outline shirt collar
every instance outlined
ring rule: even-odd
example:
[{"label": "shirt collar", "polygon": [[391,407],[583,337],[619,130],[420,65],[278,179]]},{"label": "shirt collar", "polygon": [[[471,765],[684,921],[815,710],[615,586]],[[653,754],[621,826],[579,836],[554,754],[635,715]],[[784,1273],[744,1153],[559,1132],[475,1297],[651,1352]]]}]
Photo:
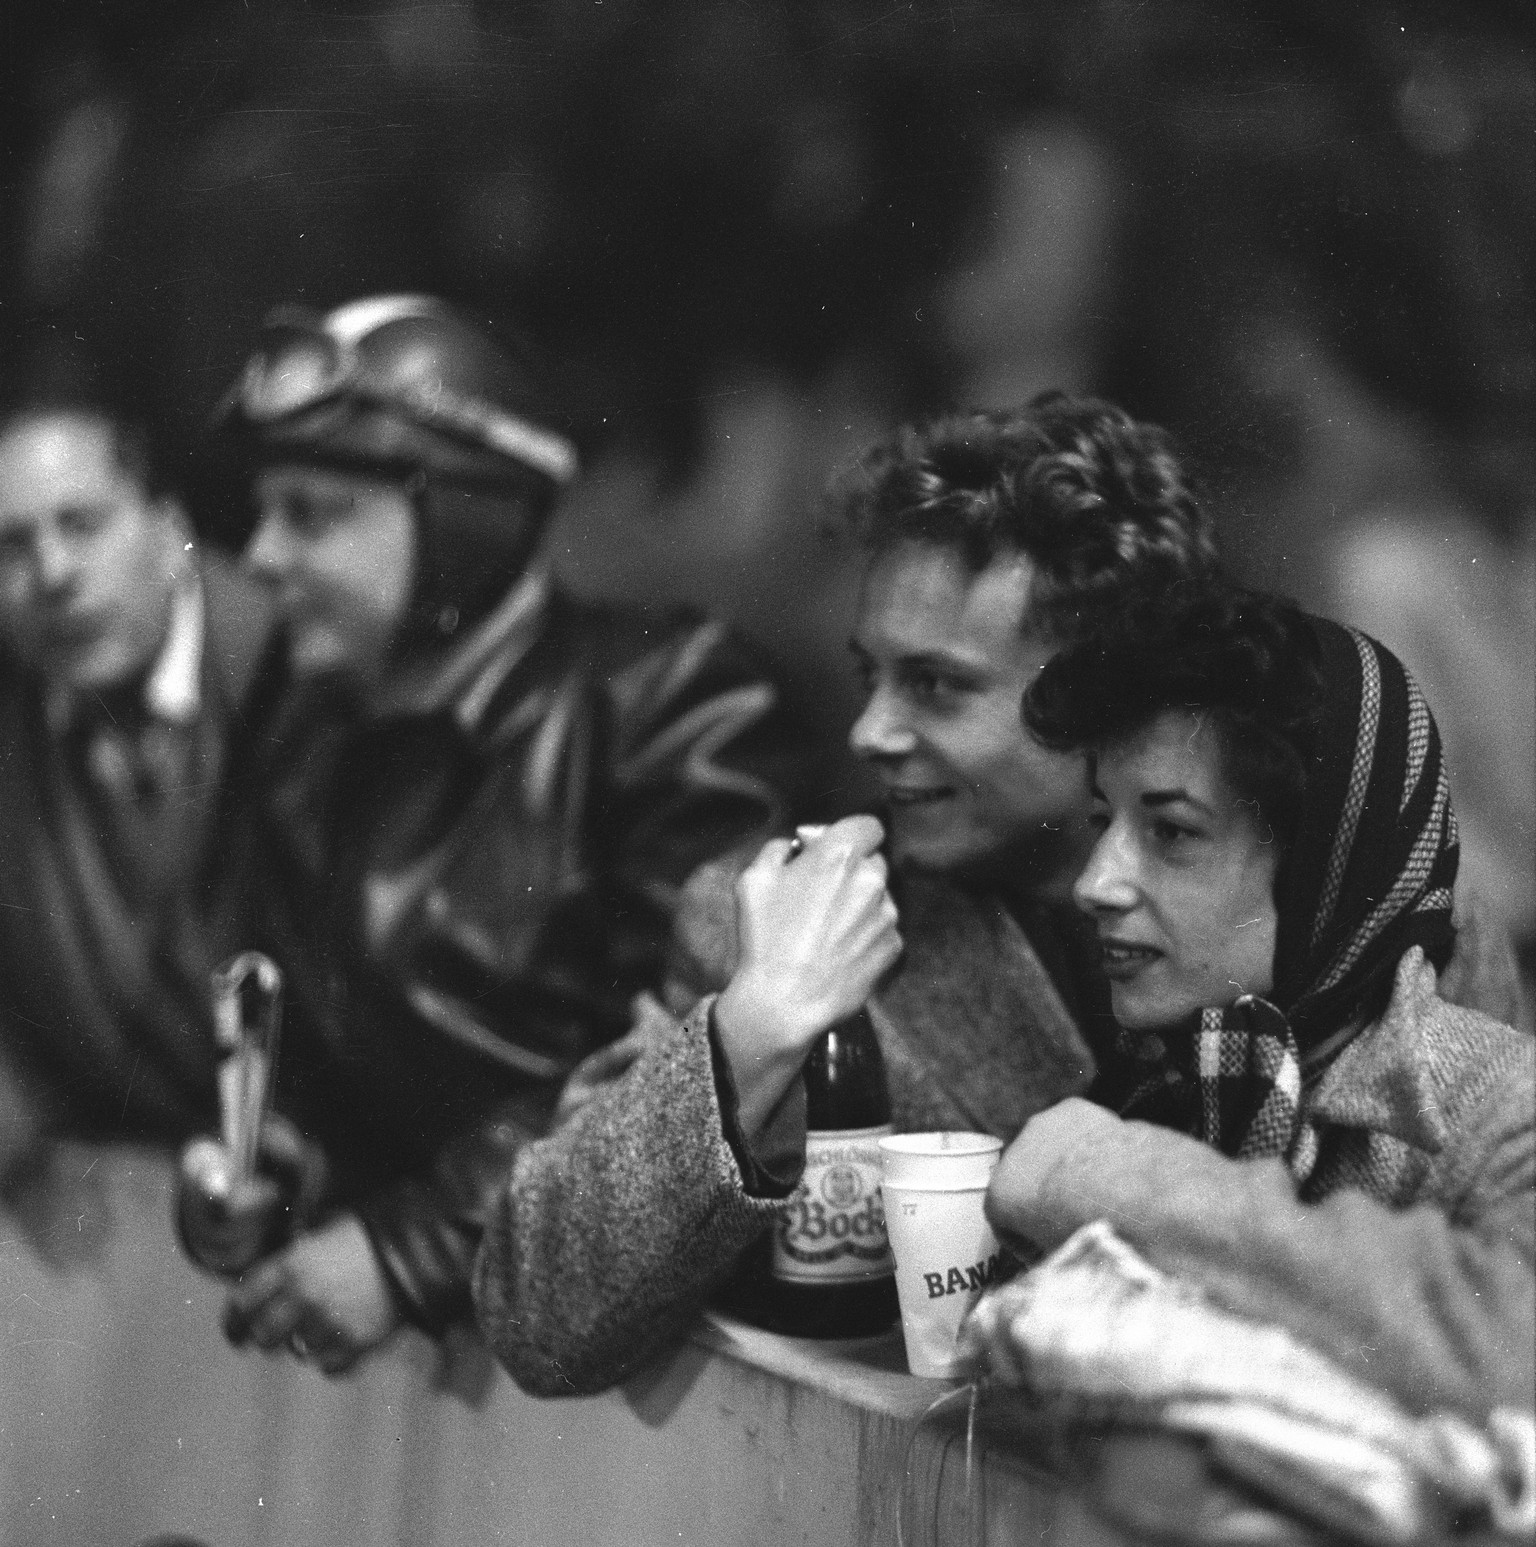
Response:
[{"label": "shirt collar", "polygon": [[202,704],[201,672],[205,638],[205,609],[203,588],[194,572],[178,583],[172,595],[170,622],[165,642],[144,683],[144,701],[148,710],[156,719],[184,725],[196,719]]}]

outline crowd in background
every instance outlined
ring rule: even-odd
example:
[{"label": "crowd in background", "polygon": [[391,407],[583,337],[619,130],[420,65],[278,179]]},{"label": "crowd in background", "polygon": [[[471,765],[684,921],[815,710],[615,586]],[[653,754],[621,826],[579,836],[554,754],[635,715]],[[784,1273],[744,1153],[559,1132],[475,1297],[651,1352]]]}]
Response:
[{"label": "crowd in background", "polygon": [[[914,409],[1016,403],[1044,385],[1097,390],[1171,429],[1206,476],[1232,561],[1245,576],[1376,628],[1425,679],[1446,720],[1469,860],[1525,942],[1536,936],[1533,824],[1531,402],[1536,375],[1529,301],[1532,74],[1512,7],[1263,5],[948,5],[679,3],[159,5],[117,0],[8,16],[4,296],[9,368],[46,373],[77,339],[121,371],[153,418],[190,448],[259,318],[273,303],[417,288],[532,325],[558,363],[558,420],[580,442],[589,474],[563,511],[557,557],[578,586],[651,604],[686,596],[735,618],[771,650],[833,747],[856,700],[841,638],[852,563],[817,544],[812,513],[830,469]],[[215,470],[201,469],[198,521],[231,537],[249,520]],[[856,770],[831,753],[804,791],[836,811],[860,804]]]}]

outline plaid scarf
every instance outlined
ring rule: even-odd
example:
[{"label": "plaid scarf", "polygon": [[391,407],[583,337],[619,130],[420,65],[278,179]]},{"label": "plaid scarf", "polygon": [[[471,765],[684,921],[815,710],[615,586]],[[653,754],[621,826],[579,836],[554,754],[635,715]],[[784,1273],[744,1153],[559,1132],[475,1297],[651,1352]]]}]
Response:
[{"label": "plaid scarf", "polygon": [[[1277,901],[1278,924],[1273,1001],[1246,995],[1230,1007],[1205,1009],[1194,1027],[1166,1037],[1122,1033],[1118,1050],[1134,1073],[1132,1094],[1120,1105],[1121,1114],[1181,1128],[1237,1159],[1281,1157],[1301,1183],[1317,1163],[1317,1134],[1301,1115],[1304,1058],[1353,1024],[1358,1029],[1381,1012],[1399,959],[1415,944],[1442,970],[1455,943],[1450,911],[1459,850],[1438,731],[1420,690],[1396,657],[1365,634],[1321,619],[1310,619],[1320,652],[1325,700],[1294,847],[1284,863]],[[1314,1076],[1348,1039],[1346,1035],[1323,1051],[1306,1073]]]}]

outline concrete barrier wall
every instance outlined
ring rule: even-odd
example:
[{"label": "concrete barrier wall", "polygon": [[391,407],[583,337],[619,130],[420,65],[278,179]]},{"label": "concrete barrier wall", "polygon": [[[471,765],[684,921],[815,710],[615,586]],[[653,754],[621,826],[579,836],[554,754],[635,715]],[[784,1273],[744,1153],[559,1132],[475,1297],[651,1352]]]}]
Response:
[{"label": "concrete barrier wall", "polygon": [[[908,1547],[968,1541],[963,1466],[952,1432],[917,1420],[945,1385],[904,1375],[898,1339],[867,1345],[856,1358],[718,1322],[624,1389],[595,1398],[542,1402],[523,1396],[468,1336],[444,1354],[413,1333],[400,1338],[350,1378],[332,1383],[289,1358],[236,1354],[217,1331],[222,1292],[178,1255],[169,1224],[170,1172],[165,1158],[137,1151],[61,1149],[51,1184],[23,1213],[0,1213],[0,1542],[6,1547],[130,1547],[157,1533],[183,1533],[213,1547],[533,1547],[783,1547],[895,1542],[895,1513],[904,1488]],[[988,1540],[1110,1541],[1071,1498],[993,1460],[988,1495]]]}]

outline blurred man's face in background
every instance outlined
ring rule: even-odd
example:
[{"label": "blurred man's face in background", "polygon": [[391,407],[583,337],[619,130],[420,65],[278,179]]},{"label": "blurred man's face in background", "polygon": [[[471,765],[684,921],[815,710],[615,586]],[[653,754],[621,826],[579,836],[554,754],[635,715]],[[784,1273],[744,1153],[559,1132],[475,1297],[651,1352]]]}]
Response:
[{"label": "blurred man's face in background", "polygon": [[187,532],[178,507],[170,500],[151,498],[133,473],[121,464],[115,430],[105,419],[88,413],[61,412],[24,416],[0,431],[0,626],[15,653],[51,681],[70,690],[101,689],[125,684],[148,671],[166,638],[177,577],[185,571]]},{"label": "blurred man's face in background", "polygon": [[247,567],[271,588],[290,635],[290,664],[298,676],[339,670],[371,681],[383,671],[391,644],[408,610],[416,565],[416,530],[411,498],[402,485],[332,470],[294,465],[264,468],[254,484],[259,521],[246,552]]},{"label": "blurred man's face in background", "polygon": [[958,549],[920,541],[902,541],[874,555],[864,579],[851,646],[867,683],[868,702],[849,735],[852,749],[873,768],[884,790],[895,857],[933,870],[996,873],[1085,814],[1086,782],[1082,757],[1045,751],[1022,727],[1021,696],[1054,649],[1024,630],[1034,565],[1023,553],[1002,554],[980,573],[971,571]]}]

